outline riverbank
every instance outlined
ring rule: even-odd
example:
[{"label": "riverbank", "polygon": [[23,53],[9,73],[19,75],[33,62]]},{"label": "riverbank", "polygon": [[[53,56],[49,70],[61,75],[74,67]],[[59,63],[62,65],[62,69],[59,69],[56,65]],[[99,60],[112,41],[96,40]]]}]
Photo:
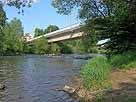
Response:
[{"label": "riverbank", "polygon": [[[78,96],[83,98],[90,101],[84,101],[86,102],[129,102],[129,99],[135,100],[134,102],[136,101],[134,94],[135,96],[136,94],[136,87],[132,87],[135,86],[136,86],[136,53],[134,52],[129,52],[122,54],[114,55],[109,58],[108,58],[105,56],[99,56],[92,59],[88,60],[87,64],[83,67],[82,67],[79,75],[71,79],[76,79],[72,82],[76,82],[78,84],[75,84],[76,88],[74,89],[79,89],[81,90],[77,91]],[[122,98],[126,96],[127,100]],[[131,93],[131,87],[133,91]],[[95,101],[98,100],[100,101]]]},{"label": "riverbank", "polygon": [[109,78],[105,82],[105,83],[107,82],[109,83],[110,81],[110,85],[109,88],[93,91],[90,91],[85,88],[83,84],[83,80],[81,76],[80,75],[74,76],[72,78],[72,83],[74,83],[73,86],[75,89],[78,88],[79,88],[79,91],[77,93],[79,97],[83,99],[83,102],[135,102],[136,100],[136,68],[132,68],[134,69],[126,70],[120,70],[112,71],[112,73],[111,73]]}]

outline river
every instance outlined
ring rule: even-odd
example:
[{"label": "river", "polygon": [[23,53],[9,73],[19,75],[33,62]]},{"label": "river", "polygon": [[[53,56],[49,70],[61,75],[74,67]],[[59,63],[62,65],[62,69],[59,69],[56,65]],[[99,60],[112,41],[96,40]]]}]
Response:
[{"label": "river", "polygon": [[56,91],[53,89],[64,86],[66,84],[70,83],[70,77],[74,75],[79,73],[80,69],[86,62],[85,60],[78,59],[74,59],[70,57],[66,56],[60,57],[52,57],[42,56],[29,55],[25,56],[12,56],[0,57],[0,83],[3,82],[6,86],[6,90],[2,92],[0,92],[0,102],[73,102],[66,93]]}]

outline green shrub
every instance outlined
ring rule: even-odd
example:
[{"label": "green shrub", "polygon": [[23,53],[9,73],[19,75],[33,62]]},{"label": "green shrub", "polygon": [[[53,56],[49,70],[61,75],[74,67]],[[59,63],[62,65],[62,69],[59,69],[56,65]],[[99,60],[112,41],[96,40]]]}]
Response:
[{"label": "green shrub", "polygon": [[128,98],[127,102],[136,102],[136,98]]},{"label": "green shrub", "polygon": [[134,68],[136,68],[136,61],[132,61],[134,62],[131,62],[124,66],[125,69]]},{"label": "green shrub", "polygon": [[59,55],[60,53],[60,46],[58,44],[54,43],[52,43],[51,46],[51,53],[54,54]]},{"label": "green shrub", "polygon": [[105,85],[109,85],[103,81],[106,80],[108,78],[110,71],[110,66],[106,57],[102,56],[99,57],[97,57],[89,60],[87,64],[82,68],[81,73],[83,79],[84,85],[86,88],[93,90],[103,87],[105,87]]},{"label": "green shrub", "polygon": [[46,38],[42,37],[43,38],[37,39],[33,42],[32,43],[31,51],[35,54],[47,54],[48,52],[49,47],[48,42]]},{"label": "green shrub", "polygon": [[122,69],[127,69],[136,67],[136,52],[127,52],[129,53],[125,53],[121,55],[120,53],[120,55],[116,55],[112,56],[110,62],[111,66],[115,69],[117,68]]}]

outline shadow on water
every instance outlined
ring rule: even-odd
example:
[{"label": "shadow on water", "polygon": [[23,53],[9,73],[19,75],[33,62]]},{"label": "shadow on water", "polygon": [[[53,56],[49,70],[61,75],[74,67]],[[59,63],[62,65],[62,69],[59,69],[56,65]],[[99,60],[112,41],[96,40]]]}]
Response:
[{"label": "shadow on water", "polygon": [[58,87],[61,87],[70,82],[69,81],[70,76],[71,76],[78,73],[80,69],[86,62],[85,60],[81,60],[73,59],[69,57],[67,58],[63,57],[49,58],[45,56],[14,56],[10,57],[6,56],[8,57],[0,57],[0,84],[2,81],[6,85],[6,89],[4,92],[0,92],[0,102],[73,102],[73,99],[69,98],[69,97],[66,93],[62,92],[59,92],[52,90]]}]

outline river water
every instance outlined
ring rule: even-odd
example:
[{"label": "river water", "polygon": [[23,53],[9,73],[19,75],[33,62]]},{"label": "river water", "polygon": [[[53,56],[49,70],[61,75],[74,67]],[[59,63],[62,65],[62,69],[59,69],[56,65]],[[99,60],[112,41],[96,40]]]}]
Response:
[{"label": "river water", "polygon": [[74,59],[70,57],[52,57],[52,58],[44,56],[36,56],[30,55],[28,56],[14,56],[0,57],[0,83],[3,82],[6,86],[6,90],[2,92],[1,90],[0,93],[0,102],[73,102],[66,93],[62,92],[55,91],[54,89],[60,87],[61,87],[70,82],[70,77],[78,73],[79,73],[81,67],[85,64],[85,60]]}]

